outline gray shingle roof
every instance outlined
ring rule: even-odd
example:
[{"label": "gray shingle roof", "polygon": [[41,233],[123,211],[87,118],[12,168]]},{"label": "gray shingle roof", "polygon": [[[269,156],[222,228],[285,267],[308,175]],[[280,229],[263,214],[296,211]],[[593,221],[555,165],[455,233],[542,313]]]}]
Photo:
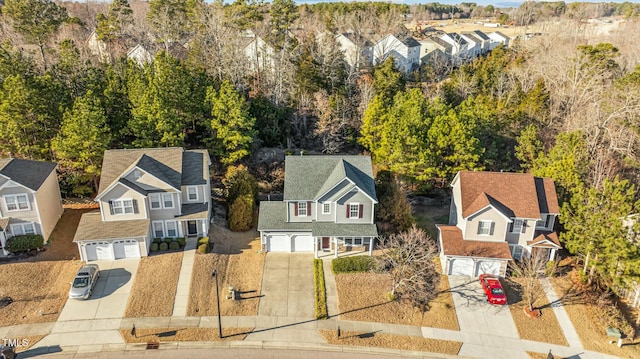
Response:
[{"label": "gray shingle roof", "polygon": [[191,185],[205,185],[207,182],[206,178],[209,174],[209,157],[205,150],[189,150],[184,152],[183,156],[182,171],[182,185],[186,186]]},{"label": "gray shingle roof", "polygon": [[491,39],[485,34],[485,33],[480,30],[474,30],[473,32],[475,35],[483,40],[487,41]]},{"label": "gray shingle roof", "polygon": [[313,236],[342,236],[346,237],[353,236],[366,236],[377,237],[378,234],[376,224],[353,224],[326,222],[286,222],[287,213],[286,208],[286,203],[281,201],[262,201],[260,204],[258,227],[258,231],[304,231],[311,232]]},{"label": "gray shingle roof", "polygon": [[182,215],[175,217],[181,219],[208,219],[208,203],[192,203],[190,204],[183,204],[181,207],[181,211]]},{"label": "gray shingle roof", "polygon": [[56,163],[40,161],[36,161],[23,159],[0,159],[0,174],[1,174],[22,185],[32,190],[37,191],[44,182],[55,169],[57,165]]},{"label": "gray shingle roof", "polygon": [[377,201],[370,156],[287,156],[285,162],[284,200],[311,200],[316,199],[345,178],[349,179],[370,197]]},{"label": "gray shingle roof", "polygon": [[114,221],[103,222],[100,210],[83,214],[81,218],[76,232],[73,241],[74,242],[94,240],[127,238],[138,237],[142,237],[148,235],[150,226],[150,219]]}]

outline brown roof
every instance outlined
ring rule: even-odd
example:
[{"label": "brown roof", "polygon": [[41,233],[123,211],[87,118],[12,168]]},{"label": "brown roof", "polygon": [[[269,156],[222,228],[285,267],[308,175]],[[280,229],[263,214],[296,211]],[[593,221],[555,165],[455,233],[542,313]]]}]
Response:
[{"label": "brown roof", "polygon": [[461,231],[458,227],[454,226],[438,225],[441,240],[442,250],[445,255],[489,258],[512,259],[508,243],[503,241],[497,242],[470,240],[464,240]]},{"label": "brown roof", "polygon": [[544,213],[559,214],[559,207],[554,183],[551,178],[540,178],[536,177],[535,179],[537,195],[539,200],[540,213]]},{"label": "brown roof", "polygon": [[[534,239],[531,241],[527,241],[527,245],[534,247],[560,248],[562,247],[560,243],[556,232],[541,232],[537,231],[539,232],[534,233]],[[548,242],[552,242],[555,246],[548,243]]]},{"label": "brown roof", "polygon": [[[460,171],[458,175],[460,184],[462,213],[465,218],[490,204],[497,208],[506,215],[521,218],[540,219],[541,207],[538,200],[538,192],[535,178],[532,174],[522,173]],[[555,188],[552,181],[547,179],[542,179],[543,191],[547,198],[551,197],[555,198]],[[545,205],[552,209],[557,209],[557,200],[545,199]],[[549,214],[558,212],[545,212]]]},{"label": "brown roof", "polygon": [[113,221],[103,222],[100,210],[83,214],[79,223],[73,242],[92,240],[143,237],[148,235],[150,227],[150,219],[133,220]]},{"label": "brown roof", "polygon": [[7,218],[0,218],[0,231],[3,231],[7,229],[10,221],[10,217],[5,217]]}]

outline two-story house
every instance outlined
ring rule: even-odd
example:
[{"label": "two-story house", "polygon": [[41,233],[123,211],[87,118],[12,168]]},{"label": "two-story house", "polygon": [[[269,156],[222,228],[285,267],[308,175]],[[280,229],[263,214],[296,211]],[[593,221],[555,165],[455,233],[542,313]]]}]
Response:
[{"label": "two-story house", "polygon": [[517,260],[534,255],[541,255],[553,261],[556,251],[562,247],[554,230],[555,217],[560,213],[554,183],[550,178],[539,178],[527,173],[514,173],[462,171],[457,173],[451,184],[452,194],[449,225],[438,225],[438,240],[443,274],[475,276],[486,273],[504,276],[508,261],[513,259]]},{"label": "two-story house", "polygon": [[11,158],[0,158],[0,242],[4,255],[9,254],[5,249],[7,239],[17,235],[30,234],[38,234],[43,236],[45,242],[49,240],[50,235],[62,214],[63,210],[55,163]]},{"label": "two-story house", "polygon": [[420,62],[420,43],[412,37],[402,34],[397,36],[390,34],[376,42],[372,49],[373,61],[373,65],[378,65],[384,62],[390,57],[394,58],[395,65],[398,70],[406,74],[409,73],[419,66]]},{"label": "two-story house", "polygon": [[372,43],[367,39],[364,36],[350,32],[344,32],[335,36],[336,41],[344,55],[345,60],[350,67],[357,69],[363,66],[370,66],[372,63]]},{"label": "two-story house", "polygon": [[84,214],[80,221],[74,240],[78,245],[81,259],[86,261],[141,257],[147,255],[153,238],[207,236],[209,229],[209,221],[211,210],[211,192],[209,172],[210,158],[207,150],[185,150],[181,147],[167,148],[112,150],[105,151],[99,188],[95,201],[99,202],[100,210]]},{"label": "two-story house", "polygon": [[285,160],[285,176],[283,201],[261,201],[258,225],[263,250],[274,252],[314,252],[317,258],[320,251],[334,253],[337,258],[340,251],[348,251],[355,247],[362,248],[372,253],[377,235],[374,213],[374,208],[377,203],[370,156],[287,156]]}]

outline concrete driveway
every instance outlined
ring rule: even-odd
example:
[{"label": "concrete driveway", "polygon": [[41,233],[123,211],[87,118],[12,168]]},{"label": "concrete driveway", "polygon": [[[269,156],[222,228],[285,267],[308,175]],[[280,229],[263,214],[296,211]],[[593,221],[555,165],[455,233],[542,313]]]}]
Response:
[{"label": "concrete driveway", "polygon": [[[464,276],[449,276],[450,287],[460,328],[461,339],[464,343],[458,355],[465,357],[504,359],[524,358],[526,355],[513,339],[520,338],[508,306],[493,305],[487,302],[486,297],[477,278],[472,278]],[[510,346],[506,343],[516,344]],[[498,352],[495,348],[501,348]]]},{"label": "concrete driveway", "polygon": [[262,286],[262,296],[259,305],[259,316],[311,318],[315,318],[313,271],[313,255],[298,253],[279,253],[271,252],[266,255],[264,267]]},{"label": "concrete driveway", "polygon": [[121,318],[124,314],[132,286],[140,259],[123,259],[112,261],[96,261],[91,263],[99,264],[100,272],[100,276],[89,299],[85,300],[76,300],[68,299],[57,321],[68,321],[98,319]]}]

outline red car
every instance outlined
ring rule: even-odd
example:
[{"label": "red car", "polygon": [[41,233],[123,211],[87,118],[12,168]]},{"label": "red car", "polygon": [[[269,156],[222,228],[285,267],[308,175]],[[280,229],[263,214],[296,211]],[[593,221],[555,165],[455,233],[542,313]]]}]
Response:
[{"label": "red car", "polygon": [[480,282],[487,297],[488,302],[492,304],[498,304],[503,305],[507,303],[506,296],[504,291],[498,278],[491,274],[483,274],[479,276]]}]

